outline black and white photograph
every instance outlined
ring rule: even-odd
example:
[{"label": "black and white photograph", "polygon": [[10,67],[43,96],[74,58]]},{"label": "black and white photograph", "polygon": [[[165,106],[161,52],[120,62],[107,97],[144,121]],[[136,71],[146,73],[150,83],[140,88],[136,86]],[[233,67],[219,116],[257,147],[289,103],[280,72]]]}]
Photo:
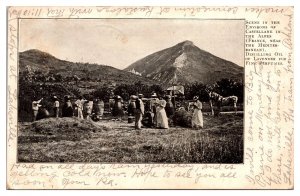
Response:
[{"label": "black and white photograph", "polygon": [[187,163],[234,164],[244,164],[244,88],[245,20],[239,19],[234,20],[167,18],[156,19],[126,18],[72,19],[29,19],[19,19],[18,44],[18,116],[17,161],[29,163],[124,163],[128,164],[155,163],[183,164]]}]

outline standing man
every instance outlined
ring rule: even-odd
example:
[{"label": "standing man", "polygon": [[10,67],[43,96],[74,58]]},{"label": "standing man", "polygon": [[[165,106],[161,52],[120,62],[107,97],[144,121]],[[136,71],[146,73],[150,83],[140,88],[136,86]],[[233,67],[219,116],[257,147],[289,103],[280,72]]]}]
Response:
[{"label": "standing man", "polygon": [[128,123],[132,123],[133,121],[134,116],[136,112],[136,102],[137,96],[133,95],[130,96],[130,100],[129,102],[127,111],[128,113]]},{"label": "standing man", "polygon": [[64,102],[65,102],[62,108],[62,117],[72,117],[73,115],[73,109],[72,104],[70,98],[69,94],[68,96],[67,94],[64,98]]},{"label": "standing man", "polygon": [[91,116],[93,108],[93,99],[90,97],[88,101],[86,103],[86,119],[89,120]]},{"label": "standing man", "polygon": [[59,116],[59,102],[57,96],[53,96],[54,105],[53,106],[54,111],[54,115],[57,119]]},{"label": "standing man", "polygon": [[174,106],[171,100],[171,96],[169,95],[167,95],[166,98],[166,103],[165,110],[168,118],[172,118],[173,114],[174,116],[175,111]]},{"label": "standing man", "polygon": [[142,94],[139,94],[137,99],[136,100],[136,105],[135,120],[135,129],[136,129],[140,130],[141,128],[142,123],[140,122],[142,122],[142,118],[144,114],[144,104],[142,100],[143,96]]},{"label": "standing man", "polygon": [[104,114],[104,109],[105,105],[103,100],[101,99],[100,98],[98,104],[100,111],[99,116],[100,114],[100,119],[102,119],[102,117]]},{"label": "standing man", "polygon": [[39,108],[39,107],[43,106],[39,104],[43,99],[42,97],[40,100],[34,101],[32,103],[33,117],[33,121],[36,121]]},{"label": "standing man", "polygon": [[84,97],[80,96],[79,98],[75,103],[76,106],[78,111],[78,116],[77,117],[81,119],[84,119],[83,114],[83,106],[86,100],[82,98]]},{"label": "standing man", "polygon": [[152,126],[156,127],[156,103],[158,102],[158,98],[156,93],[154,93],[151,95],[150,106],[151,116],[152,120],[151,118],[152,122]]}]

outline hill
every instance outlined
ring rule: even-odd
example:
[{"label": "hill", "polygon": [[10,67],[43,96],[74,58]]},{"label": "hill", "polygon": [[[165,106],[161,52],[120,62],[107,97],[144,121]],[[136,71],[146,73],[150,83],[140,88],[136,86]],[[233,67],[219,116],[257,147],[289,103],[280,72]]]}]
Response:
[{"label": "hill", "polygon": [[19,66],[20,76],[22,77],[24,73],[28,74],[38,73],[47,76],[56,75],[60,75],[62,79],[71,78],[76,76],[87,81],[93,80],[93,81],[97,80],[99,82],[103,84],[112,83],[120,83],[131,84],[139,81],[146,84],[153,84],[152,80],[127,72],[111,67],[112,66],[76,62],[76,63],[58,59],[50,54],[35,49],[19,52]]},{"label": "hill", "polygon": [[243,81],[244,68],[224,59],[218,57],[197,47],[190,41],[184,41],[172,47],[156,52],[141,59],[135,62],[126,68],[125,71],[135,71],[146,77],[159,82],[165,85],[171,84],[172,82],[177,81],[176,83],[183,84],[195,82],[201,82],[205,84],[211,84],[223,78],[233,79],[239,81]]}]

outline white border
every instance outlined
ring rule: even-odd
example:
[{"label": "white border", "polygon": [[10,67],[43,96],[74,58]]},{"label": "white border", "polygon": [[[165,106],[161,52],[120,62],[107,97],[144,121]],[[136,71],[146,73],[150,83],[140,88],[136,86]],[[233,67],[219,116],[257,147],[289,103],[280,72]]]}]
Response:
[{"label": "white border", "polygon": [[210,5],[210,6],[217,5],[235,5],[239,6],[254,5],[256,6],[279,5],[295,5],[294,14],[295,14],[294,25],[294,43],[295,47],[294,49],[295,57],[294,62],[295,84],[294,89],[295,98],[294,96],[295,104],[295,139],[294,137],[295,145],[295,190],[293,191],[234,191],[201,191],[201,193],[197,191],[168,191],[168,193],[165,191],[142,191],[144,192],[136,191],[88,191],[87,194],[91,194],[126,195],[137,195],[144,194],[142,195],[165,194],[180,195],[185,194],[210,194],[217,195],[221,194],[238,195],[238,196],[245,195],[261,195],[265,194],[280,195],[299,195],[300,193],[298,185],[300,180],[299,177],[299,147],[299,134],[298,132],[300,127],[299,118],[299,105],[297,101],[300,97],[297,89],[299,85],[299,55],[297,51],[299,44],[297,37],[299,34],[299,26],[296,25],[299,21],[298,6],[299,0],[287,0],[283,1],[277,0],[250,0],[246,1],[236,0],[227,1],[223,0],[209,0],[205,2],[186,0],[183,1],[175,0],[168,2],[165,0],[154,0],[150,1],[148,0],[140,1],[128,0],[124,1],[118,0],[107,0],[103,1],[91,0],[74,0],[70,1],[54,0],[49,1],[19,0],[2,0],[0,6],[0,24],[1,30],[0,43],[1,47],[0,54],[1,63],[0,70],[0,76],[1,80],[0,85],[1,92],[0,113],[1,117],[0,119],[2,131],[1,138],[2,140],[0,148],[1,156],[1,175],[0,179],[1,185],[1,195],[10,195],[14,194],[31,195],[31,196],[43,194],[68,194],[77,195],[82,194],[82,192],[74,191],[57,191],[53,192],[47,191],[6,191],[6,135],[6,108],[6,50],[6,20],[7,6],[33,6],[37,5],[42,6],[49,6],[53,5],[60,6],[83,6],[106,5],[116,5],[120,6],[122,5],[126,6],[133,5],[147,5],[156,6],[160,5],[179,6],[179,5],[183,6]]}]

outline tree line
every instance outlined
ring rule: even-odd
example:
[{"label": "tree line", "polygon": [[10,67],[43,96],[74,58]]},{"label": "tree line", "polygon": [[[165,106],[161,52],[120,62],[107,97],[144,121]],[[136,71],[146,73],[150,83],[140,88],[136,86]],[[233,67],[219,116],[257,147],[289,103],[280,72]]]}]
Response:
[{"label": "tree line", "polygon": [[[33,80],[27,76],[28,77],[20,77],[19,84],[19,121],[27,117],[31,112],[31,104],[34,99],[38,97],[45,97],[44,106],[47,108],[51,108],[53,103],[48,99],[54,95],[60,98],[64,97],[66,95],[71,95],[75,99],[82,95],[87,99],[93,98],[97,97],[107,101],[117,95],[121,96],[125,100],[129,100],[130,96],[139,93],[144,94],[144,97],[150,97],[155,92],[159,96],[166,96],[166,91],[162,86],[158,85],[150,85],[144,84],[140,81],[133,84],[117,84],[116,86],[106,85],[102,85],[97,88],[93,90],[88,94],[84,94],[78,86],[74,85],[67,85],[63,83],[51,82],[46,83],[42,82],[40,83]],[[184,99],[187,100],[192,100],[195,95],[199,96],[200,101],[204,102],[208,102],[208,94],[206,89],[209,88],[223,96],[229,96],[234,95],[239,98],[239,103],[243,103],[244,91],[243,84],[230,79],[221,79],[213,85],[209,85],[198,82],[183,85],[185,90]]]},{"label": "tree line", "polygon": [[[225,97],[228,96],[234,95],[238,97],[240,103],[243,102],[243,84],[230,79],[222,79],[218,81],[213,85],[209,85],[198,82],[183,85],[184,87],[184,98],[187,100],[192,100],[195,95],[199,96],[201,102],[205,102],[209,101],[208,92],[207,94],[207,89],[210,89]],[[113,88],[107,86],[99,87],[93,92],[93,96],[98,97],[104,100],[108,100],[110,98],[114,95],[119,95],[125,100],[129,99],[131,95],[135,95],[138,93],[142,93],[146,97],[151,97],[151,94],[155,92],[159,96],[165,96],[166,92],[160,85],[146,85],[140,82],[136,82],[135,84],[121,84],[117,86],[113,89]]]}]

